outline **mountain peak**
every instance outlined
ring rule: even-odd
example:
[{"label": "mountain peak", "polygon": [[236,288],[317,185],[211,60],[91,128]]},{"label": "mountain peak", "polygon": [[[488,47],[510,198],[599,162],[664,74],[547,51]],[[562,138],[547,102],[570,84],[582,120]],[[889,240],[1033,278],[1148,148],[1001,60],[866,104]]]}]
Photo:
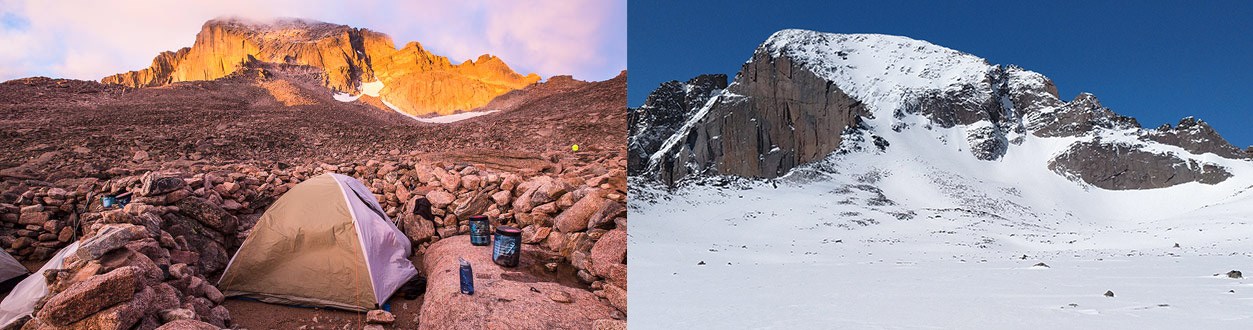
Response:
[{"label": "mountain peak", "polygon": [[908,37],[877,34],[849,34],[829,33],[797,29],[787,29],[773,33],[757,50],[768,54],[773,58],[785,57],[820,77],[836,83],[845,92],[868,105],[873,111],[885,111],[890,113],[905,105],[901,102],[909,95],[929,90],[946,90],[954,86],[978,84],[993,67],[986,60],[969,54]]},{"label": "mountain peak", "polygon": [[1082,108],[1087,109],[1100,109],[1105,108],[1101,104],[1099,100],[1094,94],[1086,92],[1082,92],[1076,96],[1070,103],[1078,105]]},{"label": "mountain peak", "polygon": [[1182,118],[1176,126],[1176,128],[1181,130],[1194,128],[1192,127],[1196,126],[1204,126],[1201,128],[1207,128],[1209,125],[1202,120],[1198,119],[1193,116],[1189,116]]},{"label": "mountain peak", "polygon": [[347,27],[344,25],[329,23],[316,20],[292,17],[281,17],[269,19],[255,19],[237,16],[220,16],[204,22],[204,26],[229,26],[250,28],[254,29],[271,28],[303,28],[326,27]]},{"label": "mountain peak", "polygon": [[[237,17],[220,17],[205,22],[192,47],[160,54],[149,68],[119,74],[103,78],[102,82],[136,87],[159,86],[183,81],[212,80],[228,76],[252,61],[313,67],[324,71],[323,84],[332,92],[353,95],[365,93],[380,97],[386,106],[408,115],[417,116],[453,113],[477,108],[488,103],[492,98],[534,83],[540,79],[537,75],[520,75],[508,67],[500,58],[486,54],[473,61],[453,66],[446,57],[429,53],[419,42],[411,42],[398,51],[390,36],[365,29],[301,18],[283,18],[260,20]],[[383,83],[365,89],[365,83]],[[355,100],[351,95],[340,99]]]},{"label": "mountain peak", "polygon": [[265,20],[261,20],[232,16],[214,18],[206,22],[202,27],[202,31],[216,29],[235,31],[243,33],[261,35],[271,38],[282,38],[291,41],[312,41],[355,29],[350,26],[306,19],[288,17]]},{"label": "mountain peak", "polygon": [[419,52],[427,52],[421,43],[417,41],[410,41],[401,49],[413,49]]}]

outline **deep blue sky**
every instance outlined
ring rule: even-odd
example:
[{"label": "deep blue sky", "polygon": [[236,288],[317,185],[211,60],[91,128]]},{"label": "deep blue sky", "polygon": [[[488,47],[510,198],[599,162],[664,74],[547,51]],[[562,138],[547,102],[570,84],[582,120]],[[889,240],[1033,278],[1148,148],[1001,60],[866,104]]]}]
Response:
[{"label": "deep blue sky", "polygon": [[1238,148],[1253,145],[1253,10],[1253,1],[1098,1],[1052,2],[1048,5],[1022,1],[991,2],[963,1],[759,1],[748,3],[720,1],[681,1],[633,0],[629,2],[628,26],[629,104],[633,107],[641,105],[649,92],[666,80],[684,80],[702,73],[725,73],[732,78],[757,45],[775,31],[786,28],[800,28],[839,33],[877,33],[909,36],[982,57],[995,64],[1015,64],[1046,75],[1055,82],[1064,101],[1082,92],[1091,92],[1114,111],[1137,118],[1146,128],[1175,122],[1191,114],[1208,122]]}]

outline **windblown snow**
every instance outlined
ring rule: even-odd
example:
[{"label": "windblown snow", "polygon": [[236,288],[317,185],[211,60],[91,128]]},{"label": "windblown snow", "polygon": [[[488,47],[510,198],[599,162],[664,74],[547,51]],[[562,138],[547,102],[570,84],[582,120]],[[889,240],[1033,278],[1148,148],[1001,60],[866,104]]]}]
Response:
[{"label": "windblown snow", "polygon": [[715,103],[721,101],[723,97],[738,97],[739,95],[729,92],[724,89],[715,92],[705,104],[680,127],[675,134],[663,141],[660,151],[650,156],[649,163],[649,168],[655,168],[665,151],[672,149],[681,141],[682,137],[687,135],[696,124],[707,115],[709,111]]},{"label": "windblown snow", "polygon": [[785,54],[803,64],[806,68],[822,77],[834,82],[847,94],[869,105],[872,111],[886,110],[890,112],[900,107],[904,101],[925,91],[945,91],[967,85],[986,83],[983,78],[994,67],[981,58],[926,42],[898,36],[871,34],[835,34],[804,30],[789,29],[776,32],[762,46],[776,58]]},{"label": "windblown snow", "polygon": [[[1246,328],[1253,325],[1253,280],[1226,277],[1229,270],[1253,271],[1253,163],[1138,139],[1140,130],[1101,130],[1090,136],[1042,138],[1027,133],[996,162],[972,158],[966,131],[977,127],[937,127],[920,115],[880,115],[868,120],[865,135],[879,136],[891,144],[883,152],[871,145],[795,169],[786,176],[769,181],[719,177],[698,178],[674,189],[631,178],[630,303],[632,328],[798,328],[917,329],[1155,329]],[[879,35],[844,35],[784,29],[762,45],[776,54],[788,54],[879,113],[896,110],[914,94],[981,83],[992,66],[974,56],[910,38]],[[1047,163],[1073,143],[1096,140],[1137,144],[1144,150],[1223,166],[1233,177],[1217,184],[1187,183],[1160,189],[1111,191],[1074,181],[1048,170]],[[1044,79],[1032,71],[1011,71],[1011,83],[1040,85],[1014,87],[1040,89]],[[849,147],[868,143],[848,138]]]}]

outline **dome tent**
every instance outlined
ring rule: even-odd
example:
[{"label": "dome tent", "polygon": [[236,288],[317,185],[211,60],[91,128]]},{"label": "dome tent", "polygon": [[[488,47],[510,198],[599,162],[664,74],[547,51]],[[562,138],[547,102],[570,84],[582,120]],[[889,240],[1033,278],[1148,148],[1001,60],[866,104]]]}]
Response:
[{"label": "dome tent", "polygon": [[[17,284],[4,300],[0,304],[0,328],[8,327],[12,323],[26,316],[31,315],[38,300],[48,294],[46,279],[42,274],[48,270],[61,268],[64,260],[67,256],[76,252],[80,242],[74,242],[60,250],[35,273],[41,276],[28,276]],[[5,254],[2,258],[14,259],[10,256]]]},{"label": "dome tent", "polygon": [[328,173],[307,180],[295,186],[271,205],[258,221],[224,271],[218,286],[226,296],[242,296],[272,303],[331,307],[360,311],[369,310],[381,305],[404,283],[418,273],[410,261],[411,247],[409,240],[387,217],[371,192],[360,182],[348,176]]},{"label": "dome tent", "polygon": [[0,248],[0,290],[6,291],[14,287],[18,282],[23,280],[24,276],[30,273],[25,266],[5,251]]}]

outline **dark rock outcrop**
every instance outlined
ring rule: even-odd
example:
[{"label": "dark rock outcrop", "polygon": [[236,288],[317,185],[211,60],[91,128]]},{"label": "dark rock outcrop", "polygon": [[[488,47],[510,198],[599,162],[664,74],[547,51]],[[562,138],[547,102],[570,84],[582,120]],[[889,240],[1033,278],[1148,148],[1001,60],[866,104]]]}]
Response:
[{"label": "dark rock outcrop", "polygon": [[1004,109],[1000,103],[999,96],[1003,82],[1003,69],[997,67],[987,74],[983,75],[983,81],[973,85],[964,85],[959,88],[942,91],[932,90],[918,97],[916,103],[906,105],[902,112],[920,114],[928,118],[933,123],[941,127],[947,128],[959,125],[970,125],[983,121],[999,124],[1007,122],[1013,114],[1009,109]]},{"label": "dark rock outcrop", "polygon": [[678,145],[672,146],[657,163],[648,165],[656,168],[659,178],[664,182],[671,183],[689,174],[711,172],[752,177],[772,178],[782,175],[795,166],[824,157],[839,148],[845,130],[858,124],[862,115],[870,115],[861,102],[854,100],[831,82],[818,76],[786,56],[775,57],[760,48],[751,61],[745,64],[726,94],[719,96],[708,112],[691,130],[679,133],[684,135]]},{"label": "dark rock outcrop", "polygon": [[690,79],[686,82],[670,81],[662,84],[650,94],[643,105],[639,108],[629,109],[628,122],[628,149],[629,153],[628,164],[628,174],[640,174],[648,162],[648,158],[660,148],[665,139],[673,135],[693,113],[703,107],[716,92],[727,87],[727,78],[725,74],[705,74]]},{"label": "dark rock outcrop", "polygon": [[1221,136],[1206,122],[1192,117],[1183,118],[1174,128],[1167,124],[1154,130],[1143,136],[1141,140],[1149,140],[1170,145],[1178,146],[1190,152],[1197,154],[1212,153],[1221,157],[1235,159],[1248,157],[1252,155],[1232,145]]},{"label": "dark rock outcrop", "polygon": [[1215,184],[1232,176],[1222,166],[1206,163],[1200,163],[1194,160],[1184,160],[1170,154],[1154,153],[1142,150],[1138,146],[1121,143],[1105,143],[1099,142],[1076,142],[1064,153],[1049,161],[1049,169],[1061,175],[1077,179],[1100,188],[1116,190],[1161,188],[1189,182],[1198,182],[1206,184]]},{"label": "dark rock outcrop", "polygon": [[236,217],[218,206],[198,197],[192,197],[181,200],[177,205],[183,214],[197,221],[202,224],[211,228],[227,234],[234,233],[238,222]]},{"label": "dark rock outcrop", "polygon": [[1035,136],[1044,137],[1064,137],[1085,135],[1097,128],[1112,129],[1119,129],[1140,128],[1139,123],[1133,118],[1117,114],[1102,105],[1093,94],[1082,93],[1073,100],[1057,107],[1055,111],[1036,113],[1029,127]]},{"label": "dark rock outcrop", "polygon": [[142,185],[139,194],[142,196],[155,196],[164,194],[178,190],[185,186],[185,183],[180,177],[165,175],[155,172],[151,172],[142,178]]},{"label": "dark rock outcrop", "polygon": [[977,125],[971,125],[967,127],[967,141],[970,147],[970,152],[977,158],[981,160],[993,160],[998,159],[1005,154],[1008,150],[1010,143],[1006,136],[1005,130],[999,125],[983,122],[983,124]]}]

